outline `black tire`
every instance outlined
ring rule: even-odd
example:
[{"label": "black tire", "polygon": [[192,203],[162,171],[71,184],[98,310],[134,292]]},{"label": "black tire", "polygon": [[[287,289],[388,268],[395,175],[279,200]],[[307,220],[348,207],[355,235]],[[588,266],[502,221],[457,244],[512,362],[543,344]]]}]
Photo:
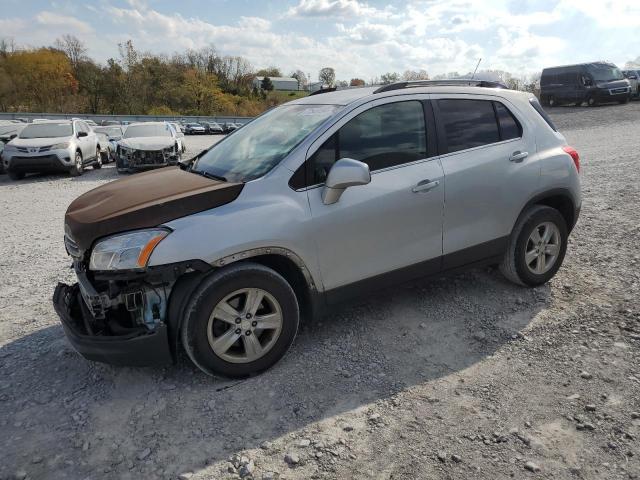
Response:
[{"label": "black tire", "polygon": [[84,170],[84,165],[82,156],[81,152],[77,151],[74,160],[74,164],[69,171],[69,174],[73,177],[81,176]]},{"label": "black tire", "polygon": [[15,181],[24,179],[25,175],[25,173],[23,172],[18,172],[9,170],[8,173],[8,175],[10,179]]},{"label": "black tire", "polygon": [[[188,356],[197,367],[209,375],[239,378],[250,376],[261,372],[271,367],[285,355],[296,336],[299,322],[299,309],[297,299],[293,290],[287,281],[275,271],[259,264],[246,262],[234,264],[219,270],[205,278],[190,298],[180,332],[182,344]],[[244,288],[259,288],[273,296],[280,306],[282,314],[282,324],[280,333],[272,347],[262,356],[251,362],[241,363],[230,362],[217,355],[209,344],[208,331],[209,318],[215,306],[231,293]]]},{"label": "black tire", "polygon": [[588,106],[590,107],[594,107],[598,104],[597,100],[595,96],[589,96],[586,101]]},{"label": "black tire", "polygon": [[550,95],[547,100],[547,105],[552,108],[557,106],[558,104],[556,98],[552,95]]},{"label": "black tire", "polygon": [[623,99],[618,100],[618,103],[621,104],[625,104],[629,102],[629,98],[628,96]]},{"label": "black tire", "polygon": [[98,147],[96,151],[96,157],[95,161],[93,165],[93,169],[101,169],[103,165],[102,154],[99,147]]},{"label": "black tire", "polygon": [[[500,270],[507,279],[518,284],[532,287],[541,285],[547,282],[555,275],[562,264],[566,253],[568,234],[567,226],[563,217],[556,209],[542,205],[533,205],[520,216],[512,232],[504,258],[500,266]],[[538,226],[545,222],[553,223],[558,228],[560,239],[560,248],[555,262],[549,270],[541,274],[537,274],[531,271],[525,262],[525,253],[530,236]]]}]

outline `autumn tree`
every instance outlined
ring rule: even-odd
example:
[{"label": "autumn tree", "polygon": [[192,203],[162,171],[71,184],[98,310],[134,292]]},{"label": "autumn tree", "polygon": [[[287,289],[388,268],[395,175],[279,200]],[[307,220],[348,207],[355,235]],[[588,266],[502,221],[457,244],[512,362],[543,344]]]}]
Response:
[{"label": "autumn tree", "polygon": [[365,81],[362,79],[356,78],[352,78],[349,83],[350,86],[354,87],[363,86],[365,85]]}]

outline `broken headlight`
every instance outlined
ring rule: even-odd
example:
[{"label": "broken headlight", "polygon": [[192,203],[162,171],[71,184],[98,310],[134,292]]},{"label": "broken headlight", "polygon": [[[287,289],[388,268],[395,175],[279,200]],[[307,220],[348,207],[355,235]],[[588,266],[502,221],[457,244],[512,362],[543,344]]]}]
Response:
[{"label": "broken headlight", "polygon": [[156,228],[115,235],[100,241],[96,244],[91,254],[89,269],[94,270],[103,271],[141,269],[145,268],[152,253],[155,248],[171,231],[164,229]]}]

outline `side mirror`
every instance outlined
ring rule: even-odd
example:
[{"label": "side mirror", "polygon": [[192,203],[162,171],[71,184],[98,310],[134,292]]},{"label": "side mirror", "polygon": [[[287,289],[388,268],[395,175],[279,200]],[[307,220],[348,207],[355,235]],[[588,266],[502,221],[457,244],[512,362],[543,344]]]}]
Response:
[{"label": "side mirror", "polygon": [[81,131],[77,133],[77,137],[79,138],[83,137],[87,137],[88,136],[88,132]]},{"label": "side mirror", "polygon": [[329,205],[337,202],[347,187],[370,184],[371,180],[370,170],[367,164],[353,159],[346,158],[342,158],[333,165],[328,174],[322,194],[322,200],[325,205]]}]

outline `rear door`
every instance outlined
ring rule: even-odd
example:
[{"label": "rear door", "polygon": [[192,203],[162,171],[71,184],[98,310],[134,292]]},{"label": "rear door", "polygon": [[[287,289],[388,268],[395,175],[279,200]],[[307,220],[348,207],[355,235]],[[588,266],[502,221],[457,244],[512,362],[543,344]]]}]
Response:
[{"label": "rear door", "polygon": [[432,95],[442,155],[441,160],[446,181],[443,239],[443,268],[451,268],[496,255],[502,252],[519,213],[537,187],[540,173],[532,124],[507,100],[496,97],[458,94],[445,95]]},{"label": "rear door", "polygon": [[[399,278],[424,275],[439,270],[442,251],[442,216],[444,196],[443,172],[436,151],[434,123],[426,95],[413,97],[383,98],[360,107],[332,127],[310,148],[307,162],[308,196],[313,219],[311,226],[317,246],[319,265],[325,289],[336,293],[328,299],[338,299],[342,296],[339,287],[356,284],[364,291],[395,281],[393,276],[381,276],[394,271]],[[336,204],[326,205],[322,202],[322,189],[329,170],[338,158],[350,158],[368,163],[371,173],[371,182],[367,185],[348,188]],[[432,125],[428,134],[427,121]]]}]

